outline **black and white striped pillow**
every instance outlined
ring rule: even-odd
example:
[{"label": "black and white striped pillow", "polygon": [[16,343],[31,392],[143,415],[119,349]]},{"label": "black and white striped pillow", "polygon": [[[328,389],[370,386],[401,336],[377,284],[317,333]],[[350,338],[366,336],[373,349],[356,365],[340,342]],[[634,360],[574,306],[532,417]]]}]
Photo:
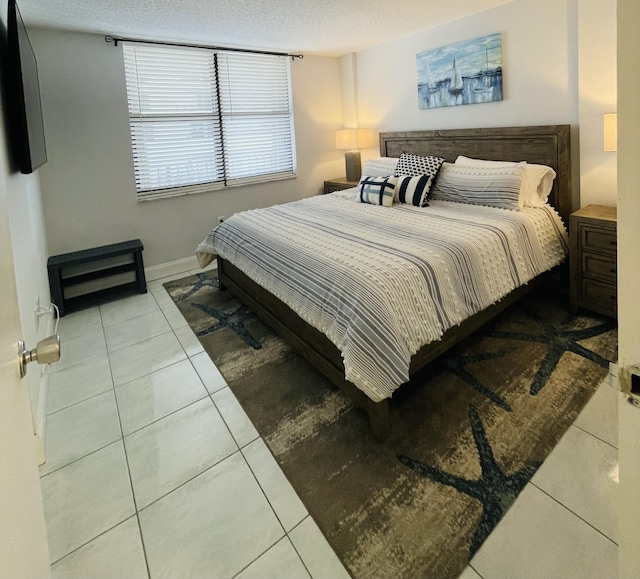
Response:
[{"label": "black and white striped pillow", "polygon": [[438,175],[438,179],[431,193],[431,198],[435,199],[491,206],[511,210],[519,210],[519,196],[524,170],[525,163],[520,163],[512,167],[483,167],[467,166],[458,164],[444,163]]},{"label": "black and white striped pillow", "polygon": [[433,156],[423,156],[405,153],[401,153],[395,172],[395,176],[408,176],[412,177],[423,176],[431,177],[427,184],[426,192],[422,207],[426,204],[428,194],[433,183],[441,167],[444,162],[444,158]]},{"label": "black and white striped pillow", "polygon": [[433,175],[421,175],[419,176],[401,176],[397,177],[397,182],[394,202],[399,203],[411,204],[418,207],[423,207],[428,206],[427,199],[433,180]]}]

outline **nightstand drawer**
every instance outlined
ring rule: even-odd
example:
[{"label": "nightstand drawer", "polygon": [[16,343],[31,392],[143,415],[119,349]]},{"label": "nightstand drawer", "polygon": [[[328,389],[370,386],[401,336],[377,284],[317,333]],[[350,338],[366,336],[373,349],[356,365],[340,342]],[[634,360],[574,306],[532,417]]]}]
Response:
[{"label": "nightstand drawer", "polygon": [[601,282],[594,280],[583,278],[581,282],[581,299],[582,305],[588,309],[607,315],[614,317],[616,316],[617,300],[617,289],[615,285]]},{"label": "nightstand drawer", "polygon": [[570,219],[570,234],[571,246],[570,255],[571,277],[571,293],[570,304],[572,312],[576,313],[580,307],[613,317],[617,316],[617,242],[616,238],[617,220],[617,211],[615,207],[589,205],[572,213]]},{"label": "nightstand drawer", "polygon": [[605,253],[612,255],[616,254],[617,247],[616,230],[611,228],[603,228],[585,224],[580,224],[581,247],[583,251],[593,251]]},{"label": "nightstand drawer", "polygon": [[581,271],[583,276],[596,279],[605,282],[615,284],[617,280],[617,266],[615,258],[612,260],[610,256],[606,256],[585,252],[581,254],[582,260],[582,267]]}]

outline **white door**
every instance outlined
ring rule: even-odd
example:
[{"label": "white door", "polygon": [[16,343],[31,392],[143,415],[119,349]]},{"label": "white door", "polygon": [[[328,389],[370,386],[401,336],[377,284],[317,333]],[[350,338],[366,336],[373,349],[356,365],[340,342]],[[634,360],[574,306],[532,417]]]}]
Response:
[{"label": "white door", "polygon": [[[49,556],[42,498],[37,463],[30,403],[26,379],[19,379],[17,345],[21,333],[19,319],[11,241],[8,224],[6,183],[0,170],[0,578],[38,578],[50,576]],[[26,344],[30,349],[36,345]]]}]

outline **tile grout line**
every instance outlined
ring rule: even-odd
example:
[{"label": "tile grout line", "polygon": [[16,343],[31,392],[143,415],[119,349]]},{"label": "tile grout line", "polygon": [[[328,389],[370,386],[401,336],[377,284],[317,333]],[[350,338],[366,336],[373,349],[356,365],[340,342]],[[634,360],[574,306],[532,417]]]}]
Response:
[{"label": "tile grout line", "polygon": [[[485,579],[483,575],[469,562],[468,565],[481,579]],[[464,574],[464,571],[463,572]]]},{"label": "tile grout line", "polygon": [[565,505],[558,499],[542,488],[535,483],[530,480],[528,484],[530,484],[541,492],[547,496],[564,509],[573,515],[581,521],[601,535],[606,539],[618,547],[618,543],[617,543],[603,532],[581,516]]},{"label": "tile grout line", "polygon": [[[136,513],[143,511],[175,491],[180,488],[193,481],[194,479],[208,471],[234,455],[242,449],[231,432],[227,424],[208,391],[202,380],[195,369],[192,364],[192,366],[204,388],[207,393],[204,397],[187,405],[171,413],[171,415],[192,405],[203,400],[208,397],[225,425],[236,445],[236,450],[227,456],[222,458],[187,480],[181,483],[170,491],[155,499],[151,502],[138,510],[136,501]],[[124,435],[123,437],[123,444],[125,448],[125,454],[127,457],[127,467],[128,465],[128,457],[126,451],[126,446],[124,443]],[[175,363],[183,362],[185,360],[181,360]],[[142,428],[135,431],[138,432],[143,429]],[[157,420],[153,422],[157,422],[162,419]],[[190,358],[188,357],[185,359],[190,360]],[[134,501],[135,499],[135,493],[134,495]],[[119,406],[118,411],[119,413]],[[132,491],[133,493],[133,486]]]},{"label": "tile grout line", "polygon": [[[301,525],[309,518],[313,521],[312,516],[308,513],[306,517],[305,517],[298,523],[287,533],[287,537],[289,540],[294,550],[311,578],[314,579],[312,574],[305,561],[298,549],[296,545],[294,540],[290,537],[290,533],[297,529]],[[340,561],[340,562],[346,571],[345,565]],[[333,546],[332,548],[330,544],[330,546],[333,551]],[[317,523],[313,522],[317,525]]]},{"label": "tile grout line", "polygon": [[41,480],[48,476],[61,470],[62,469],[74,464],[107,448],[117,443],[123,439],[119,438],[108,443],[101,447],[91,451],[82,456],[60,466],[44,474],[40,475]]},{"label": "tile grout line", "polygon": [[[254,479],[258,485],[263,495],[270,507],[284,532],[285,536],[287,535],[287,531],[282,521],[271,502],[251,465],[244,454],[241,448],[240,451],[244,460],[248,467]],[[250,444],[254,444],[257,440],[261,440],[265,444],[261,437],[260,437],[251,442]],[[248,444],[242,448],[246,448],[250,445]]]},{"label": "tile grout line", "polygon": [[59,413],[63,411],[67,410],[87,401],[91,400],[105,394],[109,392],[113,389],[113,383],[110,387],[101,392],[92,395],[68,405],[58,409],[52,412],[47,413],[47,417],[54,416]]},{"label": "tile grout line", "polygon": [[[289,537],[288,533],[283,524],[281,520],[268,497],[263,487],[257,477],[249,462],[244,454],[243,450],[258,440],[263,440],[261,436],[259,436],[243,445],[241,445],[236,437],[231,430],[227,421],[224,417],[220,410],[217,406],[213,398],[213,393],[209,393],[207,389],[203,382],[204,389],[208,392],[208,395],[211,401],[230,434],[235,443],[238,448],[237,452],[239,452],[244,462],[247,466],[266,501],[279,524],[282,530],[283,534],[276,542],[259,554],[251,561],[244,567],[232,576],[235,577],[241,573],[249,567],[272,548],[283,540],[288,540],[293,547],[296,554],[311,578],[311,575],[306,565],[302,559],[295,546]],[[206,469],[197,475],[198,476],[213,467],[235,454],[235,452],[207,469]],[[172,300],[173,305],[177,307],[177,306],[169,294],[163,286],[164,293]],[[193,355],[197,355],[202,353],[206,354],[206,350],[202,350]],[[182,486],[197,477],[193,477],[193,478],[179,486]],[[202,381],[197,371],[194,366],[196,373],[201,380]],[[156,502],[164,497],[160,497],[160,498],[153,502]],[[186,326],[193,332],[189,325]],[[190,361],[191,356],[187,355]],[[187,352],[183,345],[183,349],[185,349],[185,353]],[[146,508],[152,504],[151,502]],[[167,496],[168,493],[162,496]],[[301,520],[303,520],[307,517],[305,517]],[[301,521],[297,524],[299,524],[303,521]],[[228,384],[226,387],[228,388]],[[307,516],[309,516],[307,512]],[[197,340],[197,334],[196,337]]]},{"label": "tile grout line", "polygon": [[606,444],[617,451],[619,450],[619,448],[610,442],[606,440],[601,437],[594,434],[585,428],[574,423],[571,425],[573,426],[585,433],[602,442]]},{"label": "tile grout line", "polygon": [[[126,382],[122,384],[116,385],[113,376],[113,369],[110,354],[118,350],[111,351],[107,344],[105,328],[102,309],[99,305],[96,309],[99,317],[99,322],[95,328],[95,332],[100,333],[104,347],[108,369],[111,380],[110,387],[99,393],[87,397],[74,403],[59,409],[47,415],[53,415],[87,401],[96,398],[109,392],[113,392],[114,399],[119,425],[120,433],[120,437],[100,447],[50,471],[39,477],[41,480],[58,471],[117,443],[121,442],[125,460],[132,496],[132,500],[134,508],[134,513],[120,521],[111,527],[99,533],[54,561],[50,562],[50,567],[58,563],[67,557],[106,534],[135,516],[140,536],[147,575],[147,577],[151,577],[147,554],[139,516],[140,512],[138,508],[132,480],[131,471],[126,447],[124,434],[116,390],[119,387],[127,384],[135,379]],[[210,396],[208,391],[197,371],[192,363],[192,366],[202,385],[205,392],[203,397],[187,405],[187,407]],[[169,324],[169,330],[170,328],[186,355],[185,359],[191,360],[184,346],[180,341],[175,333],[175,329]],[[168,321],[164,312],[152,293],[151,296],[158,307],[160,312],[168,324]],[[134,316],[129,319],[137,319],[147,314],[143,314],[138,316]],[[71,368],[82,364],[78,363],[68,367]],[[215,408],[215,404],[211,398],[212,403]],[[171,414],[178,412],[174,410]],[[221,461],[214,463],[218,465]],[[180,360],[176,364],[185,360]],[[163,333],[170,333],[168,331]],[[218,413],[220,411],[216,408]],[[235,454],[236,450],[231,456]],[[142,429],[138,429],[136,432]]]},{"label": "tile grout line", "polygon": [[[187,358],[191,363],[196,373],[200,379],[204,386],[206,391],[207,391],[208,395],[226,427],[237,446],[240,451],[247,446],[252,443],[260,437],[259,432],[257,437],[246,443],[242,445],[239,442],[236,437],[233,433],[229,425],[228,421],[227,421],[218,407],[214,399],[213,400],[213,395],[219,392],[225,388],[229,388],[228,384],[224,387],[219,389],[214,392],[209,392],[209,391],[197,370],[191,361],[191,358],[199,355],[204,353],[207,357],[209,356],[203,346],[203,350],[199,351],[192,356],[187,355]],[[177,308],[181,316],[182,314],[177,306],[174,300],[163,285],[163,290],[168,297],[172,301],[173,305]],[[187,326],[194,334],[197,340],[198,338],[187,323]],[[184,346],[180,343],[183,348],[186,354]],[[244,461],[246,462],[246,460],[242,454]],[[179,342],[179,340],[176,335],[176,340],[177,338]],[[175,329],[171,328],[174,330],[175,334]],[[210,362],[213,364],[213,361]],[[182,278],[177,278],[180,279]],[[170,280],[173,281],[175,280]],[[226,379],[225,382],[226,384]]]},{"label": "tile grout line", "polygon": [[[209,394],[209,397],[214,405],[216,409],[219,414],[237,446],[240,451],[247,446],[252,443],[261,438],[258,432],[258,436],[247,442],[241,445],[234,434],[229,426],[229,424],[213,399],[213,394]],[[215,395],[222,390],[225,390],[223,389],[216,391]],[[228,388],[228,386],[225,387]]]},{"label": "tile grout line", "polygon": [[272,545],[260,554],[253,560],[235,574],[231,576],[231,579],[235,579],[252,565],[256,562],[264,555],[277,545],[283,541],[288,541],[290,545],[291,545],[302,564],[305,569],[309,575],[309,579],[313,579],[304,562],[298,553],[290,538],[285,531],[285,534]]},{"label": "tile grout line", "polygon": [[[238,447],[238,452],[239,452],[252,475],[265,499],[269,505],[280,526],[283,531],[284,535],[277,541],[267,549],[261,553],[253,560],[242,569],[237,572],[233,577],[237,576],[254,563],[267,552],[272,548],[283,540],[287,539],[292,546],[298,558],[307,572],[310,578],[313,579],[313,577],[304,560],[295,545],[294,541],[290,538],[289,533],[295,529],[308,518],[312,518],[307,509],[307,513],[305,517],[295,525],[294,525],[290,531],[286,530],[280,518],[274,508],[271,502],[267,496],[255,473],[251,467],[244,454],[243,449],[247,448],[249,445],[254,443],[258,440],[262,440],[266,444],[263,438],[259,435],[255,438],[243,445],[241,445],[231,430],[227,421],[217,406],[213,397],[213,393],[209,393],[209,397],[214,405],[224,423],[231,435],[234,441]],[[177,308],[177,306],[168,292],[163,285],[163,289],[165,293],[172,301],[173,305]],[[208,355],[204,349],[197,354],[205,353],[208,357]],[[226,388],[229,388],[228,383]],[[191,357],[188,356],[189,361]],[[208,390],[205,385],[205,389]],[[233,453],[231,456],[236,453]],[[219,390],[215,392],[219,392]]]},{"label": "tile grout line", "polygon": [[127,517],[123,520],[117,523],[111,527],[101,532],[97,535],[86,541],[56,560],[50,563],[50,567],[57,564],[78,551],[89,544],[113,530],[117,527],[128,521],[133,518],[137,516],[135,512]]},{"label": "tile grout line", "polygon": [[146,428],[174,415],[179,412],[188,408],[195,404],[200,402],[208,397],[206,394],[200,398],[194,400],[179,408],[170,412],[169,413],[150,422],[141,427],[139,427],[126,434],[123,433],[123,438],[129,437],[133,435],[138,433]]},{"label": "tile grout line", "polygon": [[[107,347],[107,357],[109,364],[109,370],[111,374],[114,395],[121,436],[122,445],[129,482],[136,520],[141,543],[147,576],[150,579],[151,576],[146,547],[141,525],[133,483],[127,450],[124,438],[124,434],[120,412],[111,362],[110,354]],[[104,322],[102,316],[102,311],[99,307],[99,312],[103,331],[104,333]],[[106,332],[105,334],[105,343],[106,341]]]}]

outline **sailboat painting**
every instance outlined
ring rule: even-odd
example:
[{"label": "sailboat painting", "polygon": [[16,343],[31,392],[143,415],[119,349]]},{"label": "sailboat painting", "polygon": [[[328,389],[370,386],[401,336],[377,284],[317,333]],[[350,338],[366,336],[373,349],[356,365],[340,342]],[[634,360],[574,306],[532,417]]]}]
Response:
[{"label": "sailboat painting", "polygon": [[501,34],[498,33],[457,43],[436,49],[422,52],[416,55],[418,85],[417,83],[419,108],[424,109],[499,101],[503,99],[502,82],[502,49]]}]

